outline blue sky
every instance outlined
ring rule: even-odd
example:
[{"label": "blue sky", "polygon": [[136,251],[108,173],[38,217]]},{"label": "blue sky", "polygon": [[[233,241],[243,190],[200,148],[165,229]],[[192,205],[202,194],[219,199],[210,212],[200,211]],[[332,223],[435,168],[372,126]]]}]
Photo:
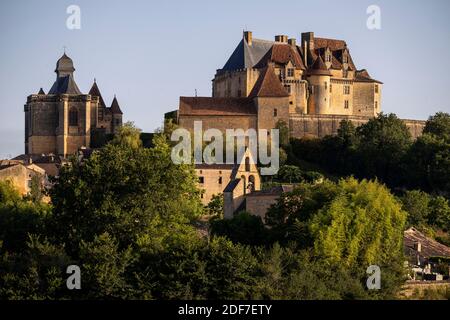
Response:
[{"label": "blue sky", "polygon": [[[116,93],[126,120],[130,120],[145,131],[151,131],[162,125],[163,113],[177,108],[179,96],[194,95],[196,88],[199,96],[211,96],[211,81],[217,68],[221,68],[241,38],[243,29],[252,30],[255,38],[272,39],[277,33],[300,39],[301,32],[312,31],[318,36],[346,40],[353,58],[358,68],[367,68],[373,77],[384,82],[382,108],[384,112],[393,112],[403,118],[424,119],[438,111],[450,112],[449,88],[450,62],[450,1],[391,0],[387,1],[363,0],[317,1],[234,1],[122,1],[8,0],[0,3],[0,158],[18,155],[24,151],[24,121],[23,106],[28,95],[37,92],[41,86],[47,93],[55,79],[55,64],[66,46],[68,55],[75,61],[75,78],[80,89],[87,93],[95,77],[105,100],[108,105]],[[73,3],[81,8],[81,30],[66,29],[66,8]],[[381,30],[368,30],[366,8],[373,3],[381,8]]]}]

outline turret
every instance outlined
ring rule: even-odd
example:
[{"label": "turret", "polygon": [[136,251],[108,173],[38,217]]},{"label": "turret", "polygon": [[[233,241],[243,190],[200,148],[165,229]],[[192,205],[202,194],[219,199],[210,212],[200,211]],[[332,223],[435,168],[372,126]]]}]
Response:
[{"label": "turret", "polygon": [[322,58],[319,55],[311,67],[307,72],[307,77],[310,87],[310,95],[308,103],[308,114],[329,114],[330,110],[330,83],[331,73],[327,68]]}]

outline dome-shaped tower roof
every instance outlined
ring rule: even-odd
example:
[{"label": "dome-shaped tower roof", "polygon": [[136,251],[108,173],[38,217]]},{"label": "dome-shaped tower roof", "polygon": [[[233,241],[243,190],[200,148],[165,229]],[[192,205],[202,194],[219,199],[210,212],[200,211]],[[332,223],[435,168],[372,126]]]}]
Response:
[{"label": "dome-shaped tower roof", "polygon": [[72,75],[75,70],[72,59],[65,54],[67,53],[64,53],[62,57],[57,61],[56,66],[55,72],[56,72],[58,77],[69,75]]}]

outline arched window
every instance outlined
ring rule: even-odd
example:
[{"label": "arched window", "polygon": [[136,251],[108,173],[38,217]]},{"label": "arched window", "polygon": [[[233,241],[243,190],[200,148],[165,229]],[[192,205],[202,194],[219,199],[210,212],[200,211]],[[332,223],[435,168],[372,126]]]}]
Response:
[{"label": "arched window", "polygon": [[69,126],[78,126],[78,112],[76,108],[71,108],[69,112]]},{"label": "arched window", "polygon": [[245,171],[249,172],[250,170],[250,161],[249,157],[246,157],[245,160]]},{"label": "arched window", "polygon": [[251,176],[250,174],[248,184],[248,189],[250,193],[254,191],[255,189],[255,178],[252,174]]}]

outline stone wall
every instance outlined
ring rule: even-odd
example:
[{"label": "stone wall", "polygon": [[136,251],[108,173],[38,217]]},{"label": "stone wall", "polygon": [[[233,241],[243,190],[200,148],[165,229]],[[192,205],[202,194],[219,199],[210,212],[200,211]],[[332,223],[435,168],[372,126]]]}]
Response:
[{"label": "stone wall", "polygon": [[190,131],[193,131],[194,125],[194,121],[202,121],[202,129],[205,130],[212,128],[218,129],[224,132],[228,129],[242,128],[242,129],[246,130],[250,128],[257,128],[257,123],[256,115],[241,116],[243,115],[231,116],[228,115],[224,116],[219,115],[215,116],[191,116],[181,115],[178,121],[180,126]]},{"label": "stone wall", "polygon": [[268,210],[272,204],[276,203],[276,202],[279,197],[279,195],[250,195],[246,197],[246,211],[253,215],[260,216],[262,219],[264,223],[265,220],[265,215]]},{"label": "stone wall", "polygon": [[[289,124],[291,137],[297,138],[310,137],[316,137],[321,138],[327,135],[333,135],[337,134],[337,131],[342,120],[350,120],[355,126],[359,126],[367,122],[372,117],[336,115],[291,115]],[[417,120],[403,120],[410,131],[412,136],[414,139],[421,135],[422,132],[425,125],[425,121]]]},{"label": "stone wall", "polygon": [[256,98],[256,100],[258,111],[258,122],[257,129],[270,129],[275,128],[278,121],[283,120],[289,126],[289,97],[284,97],[282,98]]},{"label": "stone wall", "polygon": [[[211,200],[213,196],[222,193],[224,189],[228,184],[230,182],[232,170],[230,169],[195,169],[196,174],[199,179],[198,185],[199,189],[204,190],[201,200],[203,205],[207,205]],[[199,182],[202,177],[203,182]]]}]

